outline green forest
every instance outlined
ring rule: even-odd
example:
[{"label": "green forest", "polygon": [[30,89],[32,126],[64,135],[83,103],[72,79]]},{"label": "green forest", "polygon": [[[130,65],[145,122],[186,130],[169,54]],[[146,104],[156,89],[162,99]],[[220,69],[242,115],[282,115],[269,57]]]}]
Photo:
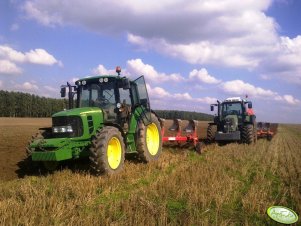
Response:
[{"label": "green forest", "polygon": [[191,119],[201,121],[212,121],[213,119],[213,115],[211,115],[203,113],[186,111],[170,110],[155,110],[156,114],[161,118],[168,119],[176,119],[189,120]]},{"label": "green forest", "polygon": [[[42,97],[35,95],[26,93],[18,92],[12,92],[0,90],[0,117],[51,117],[52,114],[56,112],[61,111],[65,108],[67,108],[68,104],[66,99],[58,99]],[[159,117],[167,119],[172,119],[176,118],[184,120],[192,119],[202,121],[209,121],[213,119],[213,116],[207,114],[195,112],[182,111],[170,110],[155,110],[155,111]]]},{"label": "green forest", "polygon": [[62,99],[57,99],[42,97],[36,95],[25,93],[4,91],[0,90],[0,117],[50,117],[54,113],[60,111],[64,109],[66,105],[66,100]]}]

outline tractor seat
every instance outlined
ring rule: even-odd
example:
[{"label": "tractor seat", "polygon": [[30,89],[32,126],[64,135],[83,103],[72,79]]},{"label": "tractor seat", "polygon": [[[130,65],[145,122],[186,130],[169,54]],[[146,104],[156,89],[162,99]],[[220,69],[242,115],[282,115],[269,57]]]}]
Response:
[{"label": "tractor seat", "polygon": [[106,108],[103,108],[105,121],[110,121],[114,120],[112,121],[116,120],[115,105],[113,104],[109,104],[111,105],[107,105]]},{"label": "tractor seat", "polygon": [[174,118],[173,123],[169,129],[171,131],[180,131],[181,127],[181,120],[179,119],[175,119]]},{"label": "tractor seat", "polygon": [[196,120],[189,120],[188,124],[184,129],[183,131],[187,133],[193,133],[195,131],[197,124],[198,124]]}]

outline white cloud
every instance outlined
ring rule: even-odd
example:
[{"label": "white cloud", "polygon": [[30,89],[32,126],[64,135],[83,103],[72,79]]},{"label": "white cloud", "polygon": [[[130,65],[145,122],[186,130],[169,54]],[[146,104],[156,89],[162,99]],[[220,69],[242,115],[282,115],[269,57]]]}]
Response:
[{"label": "white cloud", "polygon": [[24,53],[16,50],[6,45],[0,45],[0,74],[22,74],[22,69],[16,64],[23,63],[39,64],[44,65],[51,65],[58,64],[59,66],[63,66],[62,62],[59,61],[53,56],[43,49],[36,49],[25,52]]},{"label": "white cloud", "polygon": [[[280,77],[288,75],[288,81],[301,83],[300,73],[301,69],[300,54],[300,36],[293,39],[286,37],[280,37],[276,31],[279,27],[273,18],[266,16],[265,11],[273,4],[273,0],[249,0],[243,1],[227,0],[223,1],[215,0],[191,1],[177,0],[173,1],[167,0],[147,2],[142,2],[138,0],[128,1],[123,0],[116,2],[107,0],[84,2],[80,0],[48,1],[29,0],[24,3],[23,8],[26,15],[44,25],[51,26],[78,25],[99,33],[112,34],[128,34],[128,41],[145,50],[150,49],[166,55],[178,58],[193,64],[213,64],[230,67],[242,67]],[[160,18],[160,23],[152,18]],[[275,60],[279,62],[278,66],[274,64]],[[279,66],[284,70],[279,72]],[[127,16],[123,17],[125,11]]]},{"label": "white cloud", "polygon": [[157,83],[169,81],[178,82],[182,81],[185,79],[179,74],[174,73],[172,74],[168,74],[157,72],[152,65],[146,64],[140,59],[133,59],[127,61],[126,71],[130,74],[133,75],[143,75],[149,80],[152,82]]},{"label": "white cloud", "polygon": [[217,84],[221,82],[222,81],[215,78],[216,77],[211,76],[205,68],[202,68],[199,70],[194,69],[194,70],[190,72],[189,77],[192,81],[200,81],[204,83],[211,84]]},{"label": "white cloud", "polygon": [[48,53],[46,50],[42,49],[35,49],[24,53],[17,51],[14,49],[6,45],[0,45],[0,58],[4,59],[11,62],[22,63],[42,64],[43,65],[52,65],[56,64],[60,65],[63,64],[59,61],[55,59],[55,57]]},{"label": "white cloud", "polygon": [[3,84],[3,83],[0,79],[0,88],[2,88]]},{"label": "white cloud", "polygon": [[21,69],[15,64],[14,63],[7,60],[1,60],[0,58],[0,74],[18,74],[22,73],[22,69]]},{"label": "white cloud", "polygon": [[17,84],[15,85],[15,89],[16,89],[20,91],[25,91],[34,92],[38,90],[39,90],[38,86],[32,82],[33,83],[27,82],[22,83],[24,84]]},{"label": "white cloud", "polygon": [[[46,26],[63,26],[67,25],[80,26],[98,33],[118,35],[128,34],[128,41],[143,50],[153,50],[165,55],[177,58],[192,64],[211,64],[228,67],[240,67],[255,71],[270,77],[284,78],[289,82],[301,84],[301,60],[300,56],[301,36],[294,38],[282,37],[278,34],[279,26],[276,21],[265,13],[275,1],[271,0],[247,0],[243,1],[229,0],[222,1],[218,0],[187,1],[183,0],[142,1],[137,0],[127,1],[111,1],[107,0],[86,2],[81,0],[47,1],[28,0],[23,5],[24,11],[28,18],[33,19]],[[160,18],[159,22],[153,18]]]},{"label": "white cloud", "polygon": [[51,65],[56,64],[60,64],[53,56],[43,49],[37,49],[33,50],[29,50],[31,51],[25,53],[25,61],[30,63],[37,64]]},{"label": "white cloud", "polygon": [[147,83],[147,88],[149,96],[150,96],[151,102],[157,103],[157,107],[162,108],[162,106],[166,107],[170,109],[178,109],[179,107],[186,106],[186,110],[191,110],[201,104],[209,104],[214,103],[216,102],[216,98],[208,97],[196,98],[191,96],[188,92],[182,93],[171,93],[161,87],[155,86],[157,87],[152,87],[148,84]]},{"label": "white cloud", "polygon": [[246,83],[244,81],[240,80],[235,80],[231,81],[228,81],[221,84],[222,88],[222,90],[228,93],[229,93],[242,96],[247,95],[251,97],[263,97],[261,98],[268,97],[272,97],[276,95],[276,93],[270,90],[266,90],[262,88],[253,86],[252,84]]},{"label": "white cloud", "polygon": [[300,102],[301,101],[295,98],[291,95],[285,95],[281,96],[277,95],[275,98],[275,100],[280,101],[286,102],[287,103],[291,105],[298,105]]},{"label": "white cloud", "polygon": [[109,70],[104,67],[105,66],[101,64],[100,63],[97,67],[92,70],[92,73],[98,75],[107,75],[116,74],[116,71],[114,70]]},{"label": "white cloud", "polygon": [[220,86],[223,91],[230,94],[243,96],[247,95],[252,98],[257,98],[261,99],[272,100],[281,101],[291,105],[296,105],[300,103],[300,100],[299,100],[295,98],[291,95],[284,95],[282,96],[275,92],[268,89],[267,90],[260,87],[256,87],[253,85],[245,82],[241,80],[235,80],[231,81],[228,81],[221,84]]}]

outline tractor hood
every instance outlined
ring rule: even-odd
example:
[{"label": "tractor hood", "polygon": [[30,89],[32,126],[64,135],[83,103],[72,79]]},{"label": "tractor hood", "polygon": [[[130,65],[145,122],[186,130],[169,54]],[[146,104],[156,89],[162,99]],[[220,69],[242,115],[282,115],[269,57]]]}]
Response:
[{"label": "tractor hood", "polygon": [[86,107],[82,108],[74,108],[69,110],[65,110],[60,112],[58,112],[52,115],[52,117],[69,116],[84,116],[88,114],[98,113],[102,113],[102,110],[100,108],[94,107]]},{"label": "tractor hood", "polygon": [[237,115],[227,115],[224,120],[225,120],[225,123],[224,128],[226,132],[232,132],[237,130],[238,128],[238,119]]}]

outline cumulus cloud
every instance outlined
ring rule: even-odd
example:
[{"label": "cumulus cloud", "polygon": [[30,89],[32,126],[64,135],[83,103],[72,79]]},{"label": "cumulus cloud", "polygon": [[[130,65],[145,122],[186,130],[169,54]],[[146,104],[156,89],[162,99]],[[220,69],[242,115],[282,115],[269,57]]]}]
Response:
[{"label": "cumulus cloud", "polygon": [[15,89],[16,89],[20,91],[25,91],[34,92],[38,90],[39,90],[39,88],[35,83],[31,82],[25,82],[22,84],[17,84],[15,85]]},{"label": "cumulus cloud", "polygon": [[135,59],[127,61],[127,64],[126,69],[129,74],[136,75],[145,75],[146,78],[151,81],[156,83],[170,81],[178,82],[184,80],[184,78],[179,74],[175,74],[177,73],[170,74],[160,73],[156,71],[152,65],[146,64],[140,59]]},{"label": "cumulus cloud", "polygon": [[208,97],[196,98],[198,97],[192,97],[188,92],[182,93],[171,93],[164,89],[164,88],[156,86],[157,87],[151,87],[148,83],[147,86],[148,93],[151,99],[165,101],[165,102],[172,103],[173,107],[177,105],[177,103],[181,104],[185,101],[188,105],[192,103],[199,104],[199,103],[210,104],[216,102],[216,98]]},{"label": "cumulus cloud", "polygon": [[18,67],[15,63],[11,62],[8,60],[1,60],[0,58],[0,74],[18,74],[22,73],[22,69]]},{"label": "cumulus cloud", "polygon": [[80,26],[98,33],[116,35],[128,34],[127,38],[129,42],[141,49],[148,50],[153,50],[165,55],[177,58],[192,64],[213,64],[228,67],[240,67],[255,71],[270,77],[288,77],[287,81],[301,84],[300,36],[294,38],[282,37],[278,34],[279,24],[265,13],[274,2],[270,0],[247,0],[243,1],[229,0],[213,0],[193,1],[177,0],[173,1],[167,0],[146,2],[137,0],[127,1],[111,1],[107,0],[86,2],[81,0],[47,1],[26,0],[22,7],[27,17],[33,19],[46,26],[63,26],[67,25]]},{"label": "cumulus cloud", "polygon": [[[175,82],[179,82],[184,80],[184,79],[181,75],[176,73],[168,74],[160,72],[159,72],[151,65],[144,63],[141,59],[137,58],[139,59],[134,59],[128,60],[126,64],[126,68],[122,69],[122,75],[129,76],[133,77],[133,79],[136,78],[141,75],[144,75],[147,80],[153,83],[157,83],[169,81]],[[116,74],[116,73],[115,69],[108,69],[103,65],[100,64],[95,68],[92,71],[93,74],[104,75],[112,74]]]},{"label": "cumulus cloud", "polygon": [[277,77],[284,80],[288,82],[295,83],[301,85],[301,57],[300,59],[301,53],[301,36],[299,35],[294,38],[284,37],[280,37],[280,41],[276,48],[277,52],[274,54],[267,57],[263,60],[261,66],[260,64],[259,70],[263,76],[273,77]]},{"label": "cumulus cloud", "polygon": [[221,84],[220,86],[223,91],[230,94],[236,95],[243,96],[247,95],[253,98],[255,98],[280,101],[284,102],[288,104],[295,105],[300,103],[300,101],[292,96],[293,95],[285,95],[281,96],[276,92],[266,89],[260,87],[256,87],[253,85],[245,82],[241,80],[235,80],[231,81],[228,81]]},{"label": "cumulus cloud", "polygon": [[105,75],[116,74],[115,70],[111,69],[110,70],[106,69],[104,65],[100,64],[97,67],[92,70],[92,73],[96,75]]},{"label": "cumulus cloud", "polygon": [[225,82],[220,86],[222,86],[222,90],[228,93],[234,94],[237,95],[243,95],[241,96],[248,95],[254,97],[270,97],[275,96],[276,93],[270,90],[266,90],[262,88],[253,86],[252,84],[246,83],[244,81],[240,80],[232,80],[234,81],[229,81]]},{"label": "cumulus cloud", "polygon": [[[297,105],[301,101],[291,95],[281,95],[274,91],[260,87],[255,86],[242,80],[222,81],[209,74],[209,72],[204,68],[199,69],[201,70],[194,69],[190,72],[188,77],[183,77],[182,75],[174,73],[172,74],[167,74],[162,72],[158,72],[152,65],[146,64],[140,59],[133,59],[127,61],[126,67],[123,71],[123,75],[129,76],[140,75],[142,74],[146,77],[148,92],[151,98],[157,103],[163,104],[162,100],[172,102],[175,107],[180,105],[175,103],[176,102],[183,103],[183,101],[189,103],[204,103],[208,104],[216,102],[216,98],[208,97],[199,98],[197,97],[192,97],[189,92],[177,93],[171,93],[167,90],[161,87],[157,86],[158,83],[163,82],[174,82],[174,85],[183,84],[189,84],[192,82],[196,83],[201,82],[207,84],[216,85],[216,90],[221,90],[228,94],[242,96],[248,95],[253,98],[275,101],[280,101],[292,105]],[[102,65],[98,65],[93,71],[99,74],[115,74],[114,70],[110,70]],[[194,88],[199,90],[199,87]]]},{"label": "cumulus cloud", "polygon": [[215,78],[216,77],[211,76],[205,68],[202,68],[199,70],[194,69],[194,70],[190,72],[189,77],[190,80],[195,81],[200,81],[204,83],[211,84],[217,84],[221,82],[222,81]]},{"label": "cumulus cloud", "polygon": [[0,45],[0,58],[2,58],[12,62],[25,63],[39,64],[46,65],[61,64],[61,62],[55,59],[55,57],[48,53],[46,50],[42,49],[35,49],[24,53],[17,51],[14,49],[8,46],[4,45]]},{"label": "cumulus cloud", "polygon": [[0,79],[0,88],[2,88],[3,84],[3,83]]},{"label": "cumulus cloud", "polygon": [[48,65],[52,65],[56,64],[60,66],[63,66],[62,62],[57,60],[53,55],[49,54],[46,50],[42,49],[36,49],[30,50],[27,52],[21,52],[14,49],[7,45],[0,45],[0,74],[8,74],[12,75],[17,74],[22,74],[22,69],[16,64],[25,63],[35,64]]}]

